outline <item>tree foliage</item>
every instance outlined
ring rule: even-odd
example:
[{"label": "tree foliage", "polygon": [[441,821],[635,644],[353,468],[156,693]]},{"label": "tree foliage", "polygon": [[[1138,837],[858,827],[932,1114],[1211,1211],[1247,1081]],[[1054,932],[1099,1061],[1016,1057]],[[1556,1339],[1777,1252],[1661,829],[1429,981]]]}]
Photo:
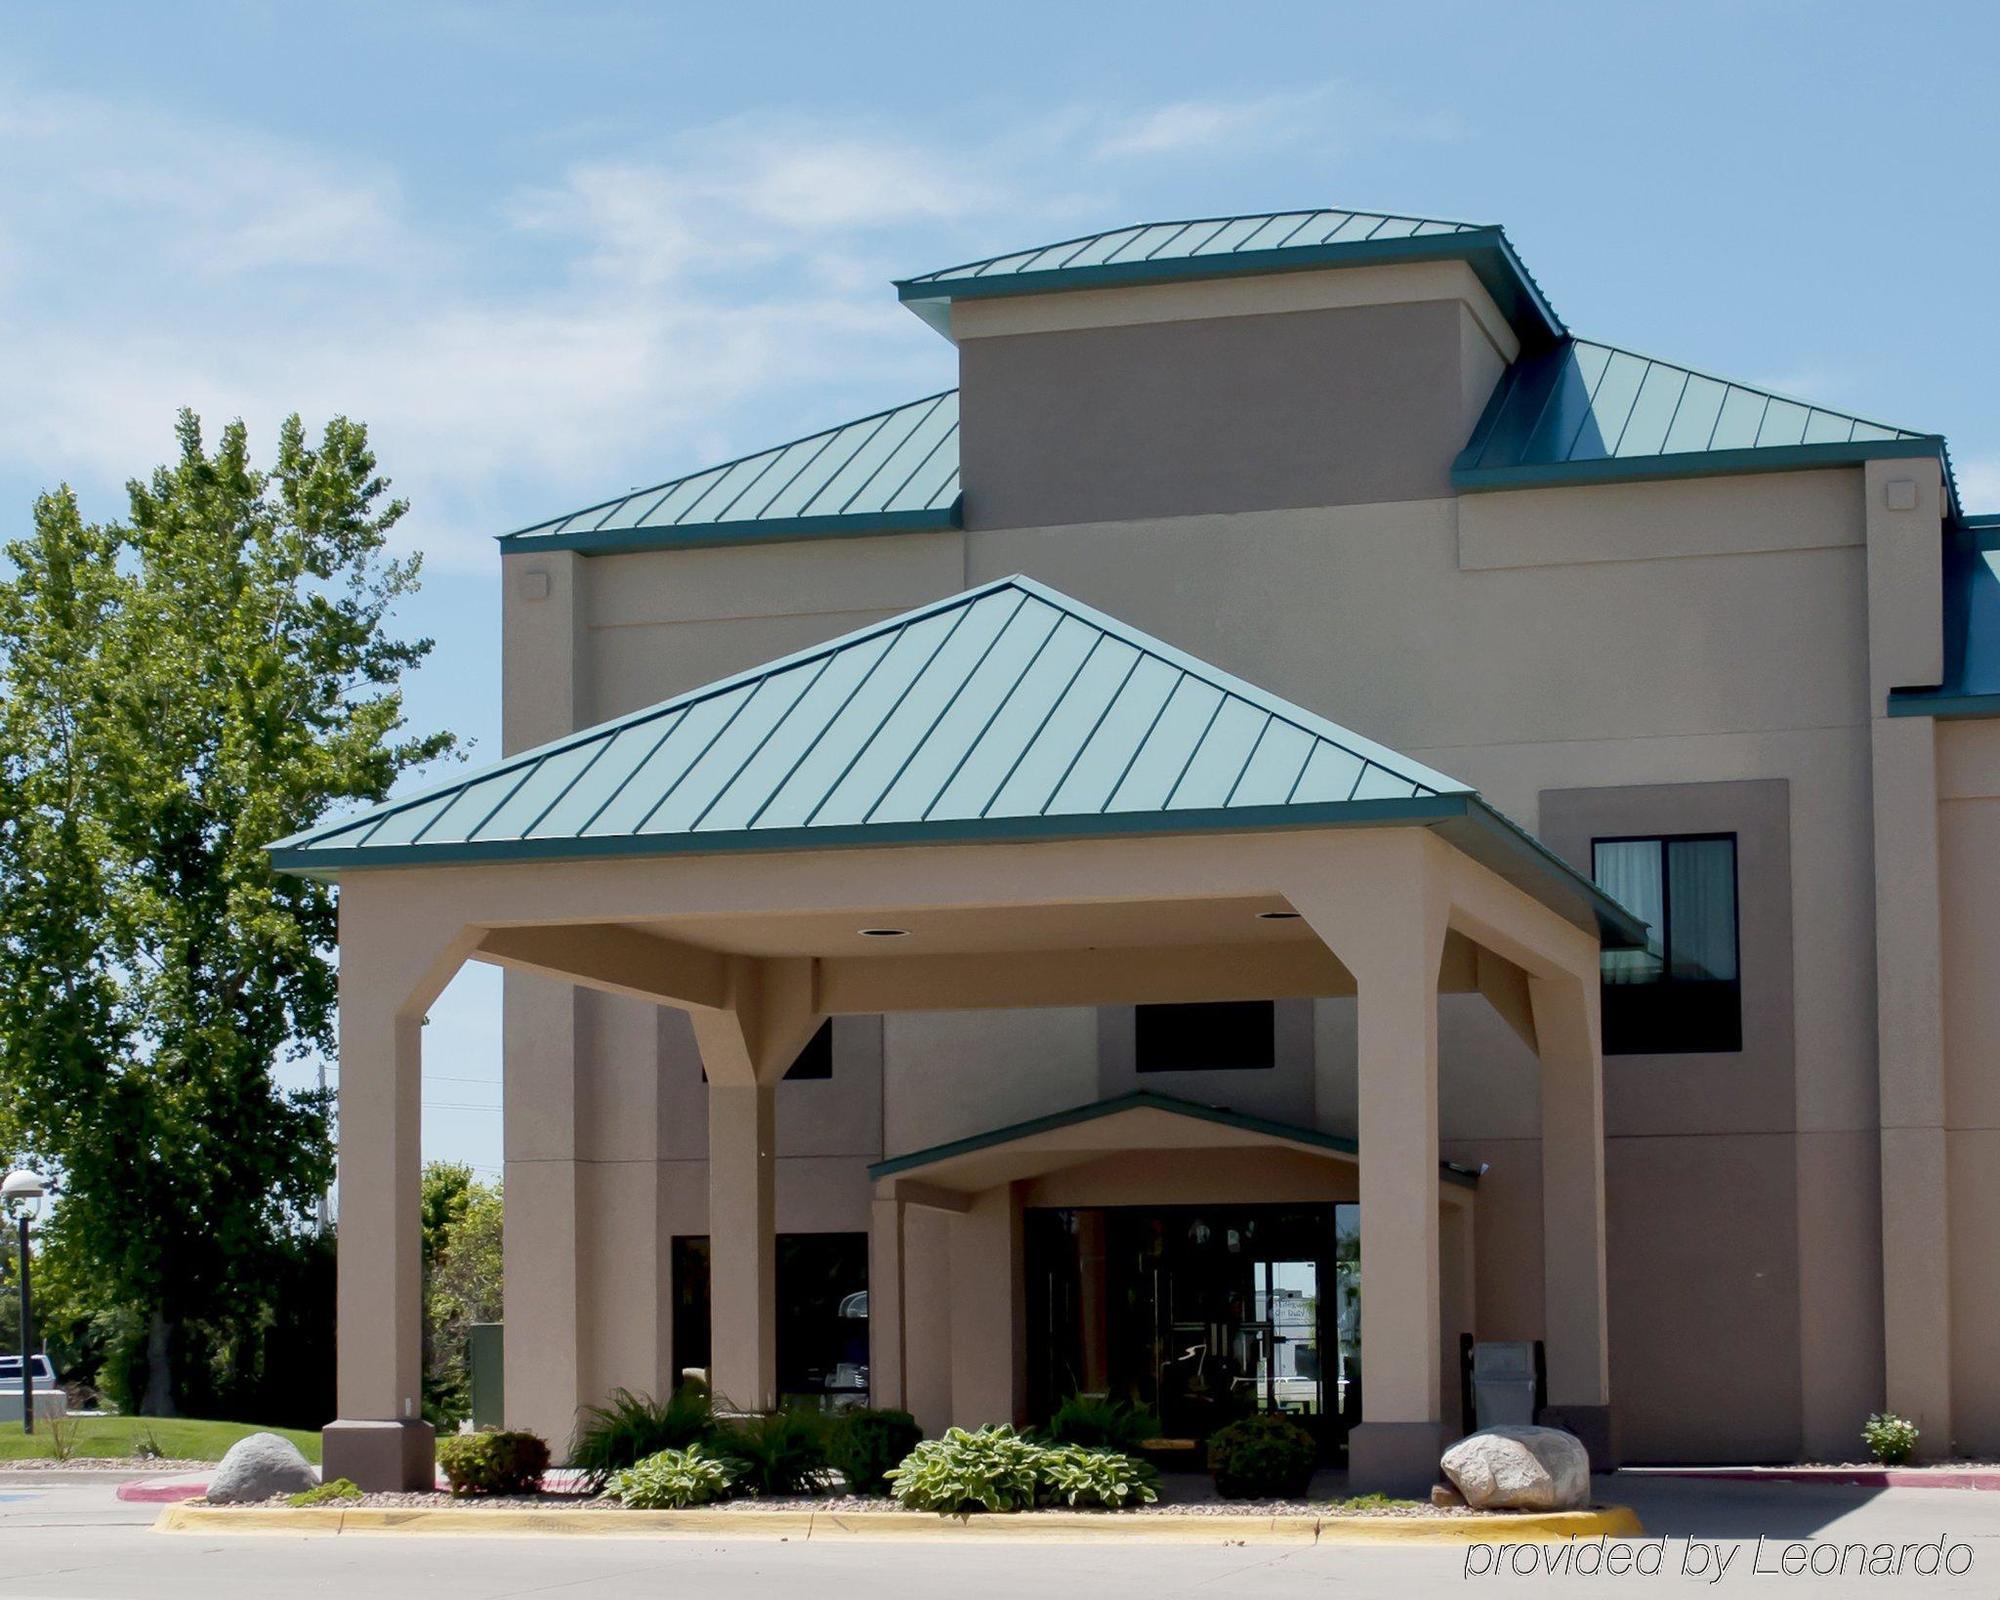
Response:
[{"label": "tree foliage", "polygon": [[389,495],[361,424],[337,417],[313,445],[295,415],[281,427],[274,466],[256,468],[240,421],[208,451],[197,417],[181,412],[177,459],[131,485],[124,524],[87,524],[67,487],[37,500],[32,532],[5,547],[11,576],[0,584],[0,1134],[59,1181],[53,1229],[101,1283],[107,1303],[142,1316],[147,1332],[146,1410],[173,1410],[174,1336],[185,1325],[251,1325],[268,1318],[268,1272],[296,1255],[291,1239],[331,1177],[330,1105],[318,1093],[280,1091],[271,1067],[335,1045],[334,900],[330,887],[274,874],[263,846],[345,803],[383,799],[400,773],[449,750],[450,736],[406,733],[400,684],[431,646],[390,636],[390,610],[417,582],[417,562],[389,559],[385,539],[406,506]]},{"label": "tree foliage", "polygon": [[422,1255],[424,1275],[424,1414],[436,1426],[453,1426],[471,1415],[467,1333],[473,1323],[499,1321],[502,1313],[502,1200],[500,1187],[477,1179],[467,1164],[433,1161],[424,1166],[421,1191]]}]

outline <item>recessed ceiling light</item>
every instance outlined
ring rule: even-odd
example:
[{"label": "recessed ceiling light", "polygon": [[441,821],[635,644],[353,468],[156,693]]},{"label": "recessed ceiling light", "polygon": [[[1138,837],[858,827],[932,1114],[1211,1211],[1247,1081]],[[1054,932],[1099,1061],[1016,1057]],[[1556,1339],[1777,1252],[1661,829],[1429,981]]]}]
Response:
[{"label": "recessed ceiling light", "polygon": [[909,929],[886,927],[869,927],[857,930],[862,936],[873,938],[891,938],[908,936]]},{"label": "recessed ceiling light", "polygon": [[1256,914],[1259,920],[1279,921],[1300,919],[1301,914],[1295,911],[1265,911]]}]

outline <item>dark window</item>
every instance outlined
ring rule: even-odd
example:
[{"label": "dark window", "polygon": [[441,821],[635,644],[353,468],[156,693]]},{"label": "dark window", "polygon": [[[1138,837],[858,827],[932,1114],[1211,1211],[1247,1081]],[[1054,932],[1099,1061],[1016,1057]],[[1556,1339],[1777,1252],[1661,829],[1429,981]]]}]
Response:
[{"label": "dark window", "polygon": [[671,1241],[672,1344],[673,1386],[678,1387],[683,1370],[709,1368],[711,1353],[709,1241],[708,1236],[674,1236]]},{"label": "dark window", "polygon": [[785,1073],[786,1081],[805,1080],[825,1080],[833,1077],[832,1023],[830,1019],[821,1025]]},{"label": "dark window", "polygon": [[776,1354],[780,1400],[800,1398],[827,1406],[836,1402],[865,1403],[868,1390],[868,1236],[864,1233],[779,1234],[776,1243]]},{"label": "dark window", "polygon": [[1593,876],[1601,888],[1650,926],[1646,949],[1602,952],[1603,1042],[1606,1055],[1740,1051],[1742,1040],[1737,901],[1736,842],[1734,835],[1594,839]]},{"label": "dark window", "polygon": [[1275,1067],[1274,1004],[1269,1001],[1141,1005],[1136,1008],[1136,1070],[1141,1073],[1257,1069]]},{"label": "dark window", "polygon": [[[829,1080],[833,1074],[832,1023],[830,1019],[823,1023],[804,1047],[784,1075],[785,1081],[806,1080]],[[701,1070],[701,1080],[705,1085],[708,1081],[704,1065]]]},{"label": "dark window", "polygon": [[[865,1402],[868,1386],[868,1236],[864,1233],[778,1234],[776,1241],[776,1353],[780,1399],[805,1399],[821,1405]],[[671,1245],[674,1380],[687,1368],[709,1368],[711,1353],[710,1239],[706,1236],[675,1236]]]}]

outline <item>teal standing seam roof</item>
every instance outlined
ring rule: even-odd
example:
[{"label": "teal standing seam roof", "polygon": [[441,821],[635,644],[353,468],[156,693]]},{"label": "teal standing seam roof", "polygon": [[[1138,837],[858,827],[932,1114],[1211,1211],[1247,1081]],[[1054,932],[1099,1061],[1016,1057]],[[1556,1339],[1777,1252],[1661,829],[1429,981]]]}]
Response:
[{"label": "teal standing seam roof", "polygon": [[954,300],[1310,269],[1447,259],[1466,260],[1524,339],[1533,345],[1562,334],[1563,325],[1498,225],[1365,211],[1311,209],[1135,224],[961,264],[896,282],[900,298],[949,338],[949,304]]},{"label": "teal standing seam roof", "polygon": [[1454,484],[1468,490],[1515,487],[1549,482],[1608,481],[1656,476],[1834,465],[1943,447],[1939,436],[1896,428],[1591,341],[1567,339],[1550,349],[1524,356],[1510,367],[1453,470]]},{"label": "teal standing seam roof", "polygon": [[440,786],[292,836],[270,847],[279,868],[322,874],[350,867],[650,853],[1079,837],[1103,834],[1408,822],[1454,827],[1507,872],[1546,895],[1553,881],[1566,914],[1640,938],[1644,928],[1454,779],[1243,681],[1023,576],[996,581],[524,753]]},{"label": "teal standing seam roof", "polygon": [[748,542],[807,534],[860,534],[956,527],[959,501],[959,426],[957,390],[949,390],[501,536],[500,543],[509,552],[551,547],[606,552],[632,548]]}]

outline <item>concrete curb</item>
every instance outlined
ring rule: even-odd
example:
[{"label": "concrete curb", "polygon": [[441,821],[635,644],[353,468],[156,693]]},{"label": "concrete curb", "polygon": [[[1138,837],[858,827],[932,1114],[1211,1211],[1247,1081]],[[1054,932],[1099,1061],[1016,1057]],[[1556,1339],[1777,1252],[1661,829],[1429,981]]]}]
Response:
[{"label": "concrete curb", "polygon": [[913,1512],[727,1511],[569,1511],[348,1508],[217,1507],[169,1505],[154,1524],[154,1532],[320,1535],[363,1534],[518,1537],[551,1535],[624,1538],[679,1537],[767,1540],[938,1538],[1025,1541],[1146,1541],[1314,1544],[1324,1542],[1464,1544],[1640,1536],[1644,1531],[1636,1514],[1622,1505],[1577,1512],[1444,1518],[1375,1516],[1136,1515],[1043,1513],[958,1519]]}]

